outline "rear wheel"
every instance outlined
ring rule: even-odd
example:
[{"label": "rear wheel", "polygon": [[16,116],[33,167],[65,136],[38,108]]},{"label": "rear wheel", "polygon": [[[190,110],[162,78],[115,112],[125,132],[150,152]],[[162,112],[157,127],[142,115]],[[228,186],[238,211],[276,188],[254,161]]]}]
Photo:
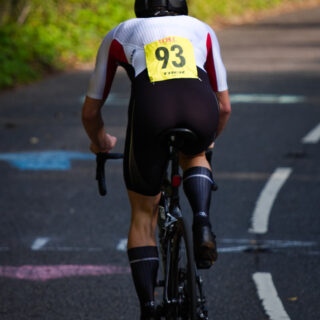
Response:
[{"label": "rear wheel", "polygon": [[170,265],[169,274],[169,281],[168,290],[169,300],[172,301],[171,314],[172,315],[166,319],[186,319],[194,320],[198,319],[197,314],[197,295],[196,273],[194,259],[191,229],[186,224],[184,219],[180,218],[176,224],[176,231],[172,240]]}]

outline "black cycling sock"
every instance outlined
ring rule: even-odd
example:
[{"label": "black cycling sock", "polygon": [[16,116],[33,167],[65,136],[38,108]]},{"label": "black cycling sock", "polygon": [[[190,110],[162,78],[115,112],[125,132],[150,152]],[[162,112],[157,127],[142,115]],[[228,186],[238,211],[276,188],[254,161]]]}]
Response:
[{"label": "black cycling sock", "polygon": [[191,167],[184,172],[183,179],[183,183],[184,191],[188,199],[193,211],[194,216],[193,223],[194,226],[209,225],[210,227],[209,214],[209,210],[210,206],[212,185],[213,183],[212,172],[208,168],[202,167]]},{"label": "black cycling sock", "polygon": [[128,250],[128,255],[131,268],[132,275],[136,290],[140,303],[141,309],[142,314],[145,308],[150,306],[154,301],[154,290],[156,283],[157,278],[157,274],[159,263],[158,251],[156,246],[147,246],[143,247],[138,247],[132,248]]}]

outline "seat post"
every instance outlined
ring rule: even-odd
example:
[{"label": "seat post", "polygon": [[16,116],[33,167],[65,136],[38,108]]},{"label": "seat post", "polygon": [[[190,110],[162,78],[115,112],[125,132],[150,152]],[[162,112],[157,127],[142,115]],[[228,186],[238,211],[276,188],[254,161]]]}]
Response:
[{"label": "seat post", "polygon": [[[171,144],[171,157],[170,155],[171,161],[171,182],[172,184],[173,180],[179,176],[179,153],[175,146]],[[179,186],[176,186],[172,185],[172,201],[170,205],[171,208],[179,206]],[[170,136],[170,142],[174,142],[175,140],[175,135]]]},{"label": "seat post", "polygon": [[185,128],[174,128],[163,131],[159,136],[160,143],[164,143],[168,146],[169,150],[169,162],[171,162],[171,179],[170,183],[171,195],[170,211],[180,211],[179,198],[179,186],[181,182],[181,177],[179,174],[179,152],[183,147],[185,145],[192,144],[196,144],[198,139],[197,135],[189,129]]}]

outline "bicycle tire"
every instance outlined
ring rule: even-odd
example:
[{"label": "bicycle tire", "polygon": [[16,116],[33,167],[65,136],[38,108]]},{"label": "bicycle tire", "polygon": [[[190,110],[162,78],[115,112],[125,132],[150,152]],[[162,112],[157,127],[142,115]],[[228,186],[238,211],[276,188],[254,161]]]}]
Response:
[{"label": "bicycle tire", "polygon": [[168,291],[169,297],[172,301],[176,301],[170,316],[166,318],[171,320],[175,319],[188,320],[194,320],[198,319],[197,314],[197,293],[196,274],[193,249],[192,237],[191,230],[182,216],[176,224],[176,231],[172,240],[171,251],[171,259],[169,274],[169,282]]}]

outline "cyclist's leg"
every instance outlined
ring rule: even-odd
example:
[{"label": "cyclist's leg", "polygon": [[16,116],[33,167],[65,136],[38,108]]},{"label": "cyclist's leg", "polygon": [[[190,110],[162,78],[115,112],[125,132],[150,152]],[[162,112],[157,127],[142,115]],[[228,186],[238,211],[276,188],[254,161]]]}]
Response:
[{"label": "cyclist's leg", "polygon": [[128,240],[128,254],[133,278],[138,297],[140,302],[141,310],[141,319],[150,319],[150,317],[154,311],[154,290],[157,278],[157,272],[159,263],[158,252],[156,244],[156,230],[158,207],[160,196],[160,194],[155,196],[147,196],[128,190],[132,211],[131,222]]},{"label": "cyclist's leg", "polygon": [[173,126],[170,114],[174,110],[168,102],[163,100],[163,96],[170,100],[162,85],[150,83],[147,71],[140,74],[134,81],[133,99],[130,104],[125,150],[124,165],[124,176],[131,204],[132,214],[128,243],[128,252],[133,278],[141,306],[142,319],[152,319],[148,314],[152,309],[154,290],[158,266],[158,255],[155,237],[155,232],[161,184],[165,173],[168,155],[167,145],[160,145],[158,139],[159,133]]},{"label": "cyclist's leg", "polygon": [[179,163],[184,173],[187,169],[194,167],[198,167],[196,166],[208,168],[210,171],[211,169],[210,165],[206,158],[205,153],[206,152],[203,152],[196,155],[188,155],[181,153],[179,155]]},{"label": "cyclist's leg", "polygon": [[155,232],[157,223],[158,206],[160,198],[160,193],[155,196],[148,196],[141,194],[128,190],[129,199],[130,199],[132,213],[131,216],[131,222],[128,240],[128,248],[138,247],[145,246],[156,246],[156,236]]},{"label": "cyclist's leg", "polygon": [[198,268],[209,268],[217,258],[215,237],[211,230],[211,226],[209,217],[209,213],[211,198],[211,193],[213,181],[211,169],[204,152],[193,156],[189,156],[184,154],[180,154],[180,164],[184,172],[183,181],[184,190],[192,208],[194,216],[193,222],[194,240],[195,252]]},{"label": "cyclist's leg", "polygon": [[[206,159],[204,151],[211,145],[215,137],[219,118],[219,107],[215,96],[211,88],[207,76],[199,70],[199,75],[202,81],[194,84],[194,88],[189,96],[189,100],[183,106],[181,113],[184,117],[182,122],[188,128],[195,132],[198,138],[197,143],[184,146],[180,158],[180,163],[184,171],[184,190],[193,210],[194,216],[194,222],[193,224],[195,255],[198,267],[205,267],[209,267],[216,258],[215,243],[215,238],[212,232],[209,217],[209,210],[211,197],[212,183],[212,175],[210,166]],[[202,266],[200,264],[201,260],[205,261]]]}]

